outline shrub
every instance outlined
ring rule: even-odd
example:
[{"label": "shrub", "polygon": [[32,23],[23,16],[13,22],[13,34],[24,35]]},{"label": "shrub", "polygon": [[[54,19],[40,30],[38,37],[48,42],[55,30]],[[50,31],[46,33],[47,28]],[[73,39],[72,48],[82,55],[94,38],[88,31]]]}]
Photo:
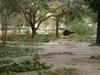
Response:
[{"label": "shrub", "polygon": [[69,27],[70,30],[79,34],[80,35],[91,35],[95,34],[96,26],[89,26],[88,23],[83,22],[79,22],[77,23],[76,21],[75,23],[71,23],[73,24]]}]

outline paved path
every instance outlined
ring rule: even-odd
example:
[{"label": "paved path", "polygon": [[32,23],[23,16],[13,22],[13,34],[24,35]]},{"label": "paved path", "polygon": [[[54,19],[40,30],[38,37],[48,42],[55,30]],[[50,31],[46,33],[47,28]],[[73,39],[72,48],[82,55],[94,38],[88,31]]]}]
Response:
[{"label": "paved path", "polygon": [[85,58],[92,56],[93,55],[100,55],[100,47],[98,46],[88,46],[88,44],[87,43],[83,43],[79,44],[74,43],[61,39],[59,40],[53,42],[47,43],[46,43],[38,45],[39,50],[38,53],[41,54],[43,58],[42,57],[42,61],[44,61],[48,64],[50,64],[48,65],[52,64],[54,69],[57,68],[67,67],[67,68],[71,67],[73,68],[77,68],[82,75],[100,75],[100,69],[99,71],[100,65],[100,61],[94,60],[90,60]]}]

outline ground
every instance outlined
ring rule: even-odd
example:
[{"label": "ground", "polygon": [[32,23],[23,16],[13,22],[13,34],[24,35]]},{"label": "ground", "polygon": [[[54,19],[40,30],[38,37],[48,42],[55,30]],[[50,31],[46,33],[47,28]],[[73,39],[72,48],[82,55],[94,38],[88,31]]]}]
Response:
[{"label": "ground", "polygon": [[[45,64],[52,65],[52,70],[56,69],[57,68],[64,68],[62,67],[71,68],[76,68],[79,72],[80,75],[100,75],[100,62],[99,60],[95,60],[89,59],[87,58],[93,55],[100,55],[100,47],[98,46],[89,46],[89,44],[87,43],[76,43],[70,42],[64,39],[62,39],[48,43],[46,43],[38,44],[37,47],[39,49],[38,52],[41,57],[41,61],[45,61],[47,63]],[[25,73],[18,73],[18,75],[32,75],[32,72],[27,72]]]},{"label": "ground", "polygon": [[[45,61],[50,64],[53,64],[53,68],[57,68],[68,67],[74,67],[78,69],[79,69],[82,74],[83,75],[100,75],[100,70],[97,69],[100,68],[100,61],[89,60],[85,58],[88,57],[89,57],[93,55],[99,55],[100,53],[100,47],[95,47],[91,46],[93,47],[88,46],[88,44],[82,43],[83,44],[78,44],[70,42],[64,40],[60,40],[53,43],[49,43],[38,47],[43,49],[45,49],[40,52],[43,53],[47,53],[45,54],[49,53],[47,54],[51,53],[55,53],[55,55],[53,55],[53,58],[44,58]],[[58,54],[61,53],[63,54]]]}]

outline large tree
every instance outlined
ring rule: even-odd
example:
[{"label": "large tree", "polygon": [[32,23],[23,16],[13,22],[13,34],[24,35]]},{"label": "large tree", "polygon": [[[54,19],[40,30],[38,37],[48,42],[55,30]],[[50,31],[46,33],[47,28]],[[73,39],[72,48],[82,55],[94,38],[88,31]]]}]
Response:
[{"label": "large tree", "polygon": [[100,45],[100,0],[84,0],[88,3],[86,4],[90,4],[89,5],[94,11],[95,12],[97,13],[97,33],[96,44]]},{"label": "large tree", "polygon": [[[77,18],[77,19],[81,19],[83,14],[84,16],[85,14],[84,13],[85,9],[84,11],[83,6],[84,4],[82,0],[59,0],[58,3],[62,4],[61,10],[60,8],[59,11],[55,12],[57,15],[56,16],[56,20],[55,18],[56,22],[56,37],[60,36],[58,35],[59,23],[59,22],[64,23],[64,22],[68,24],[69,23],[70,23]],[[57,5],[58,4],[54,5],[57,6]]]},{"label": "large tree", "polygon": [[25,0],[24,1],[23,7],[25,8],[22,9],[23,15],[24,13],[25,18],[29,24],[32,30],[32,38],[34,38],[35,33],[36,35],[36,30],[38,29],[42,22],[55,15],[53,14],[51,14],[62,6],[56,7],[58,8],[51,9],[52,5],[51,7],[52,1],[53,0],[30,0],[25,2]]},{"label": "large tree", "polygon": [[19,6],[18,2],[20,1],[17,0],[0,0],[0,18],[2,29],[2,47],[4,47],[6,43],[6,36],[8,27],[8,23],[9,21],[16,11],[18,11],[20,7]]}]

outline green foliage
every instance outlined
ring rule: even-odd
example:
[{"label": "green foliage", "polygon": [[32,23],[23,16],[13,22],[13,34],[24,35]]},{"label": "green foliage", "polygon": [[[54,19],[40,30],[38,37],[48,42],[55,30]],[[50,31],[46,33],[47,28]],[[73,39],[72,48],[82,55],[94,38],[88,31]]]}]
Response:
[{"label": "green foliage", "polygon": [[35,36],[34,41],[35,42],[37,43],[48,42],[56,40],[55,35],[54,33],[49,33],[48,35],[42,34],[37,34],[39,35]]},{"label": "green foliage", "polygon": [[15,73],[13,72],[9,72],[11,71],[4,73],[0,73],[0,75],[15,75]]},{"label": "green foliage", "polygon": [[69,28],[70,30],[79,34],[80,35],[93,35],[95,32],[96,27],[92,25],[93,26],[89,26],[89,24],[84,22],[80,22],[79,20],[78,24],[75,20],[75,22],[73,22],[71,26]]},{"label": "green foliage", "polygon": [[35,49],[33,48],[25,48],[13,47],[3,47],[5,48],[0,48],[0,58],[9,57],[14,57],[12,58],[17,57],[24,56],[28,54],[29,53],[31,53],[35,51]]},{"label": "green foliage", "polygon": [[[39,55],[34,52],[36,50],[33,48],[26,48],[12,47],[7,47],[3,48],[0,48],[1,52],[0,50],[0,58],[1,56],[0,65],[0,75],[13,75],[15,71],[16,72],[23,72],[30,71],[34,71],[41,70],[39,71],[43,70],[51,68],[49,67],[51,66],[47,66],[44,62],[40,62],[40,58]],[[24,59],[20,61],[19,59],[17,62],[13,60],[14,61],[10,60],[10,58],[13,58],[27,55],[29,53],[34,53],[32,54],[33,56],[31,60],[26,59],[28,60],[24,60]],[[9,58],[9,59],[6,59],[6,57]]]},{"label": "green foliage", "polygon": [[74,34],[73,34],[65,38],[66,39],[70,40],[68,41],[80,42],[85,42],[92,43],[94,40],[95,39],[90,37],[92,36],[86,35],[79,35],[76,33]]},{"label": "green foliage", "polygon": [[47,35],[43,34],[39,34],[35,35],[34,39],[25,39],[19,40],[23,43],[24,41],[24,45],[26,41],[26,44],[30,45],[38,43],[43,43],[53,41],[57,39],[56,37],[55,39],[55,34],[54,33],[50,33]]},{"label": "green foliage", "polygon": [[6,9],[8,13],[10,11],[11,12],[15,12],[15,11],[19,12],[20,8],[19,2],[16,0],[2,0],[0,1],[1,5],[1,10],[2,10]]},{"label": "green foliage", "polygon": [[1,73],[10,72],[8,71],[13,72],[24,72],[29,71],[40,70],[49,69],[50,67],[51,66],[46,66],[45,63],[41,63],[40,60],[39,56],[36,54],[33,56],[33,60],[32,61],[30,60],[25,60],[21,62],[9,64],[8,65],[0,66],[0,73]]},{"label": "green foliage", "polygon": [[14,61],[10,60],[11,59],[0,59],[0,66],[5,65],[3,64],[8,64]]}]

